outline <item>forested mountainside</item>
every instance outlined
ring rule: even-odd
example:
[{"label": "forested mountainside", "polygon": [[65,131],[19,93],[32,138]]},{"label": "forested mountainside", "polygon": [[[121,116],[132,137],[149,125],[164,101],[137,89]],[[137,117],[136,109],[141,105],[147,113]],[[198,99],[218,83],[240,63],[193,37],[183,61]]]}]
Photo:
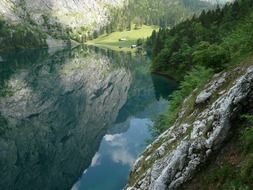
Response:
[{"label": "forested mountainside", "polygon": [[55,39],[68,40],[72,39],[78,41],[80,40],[80,34],[84,34],[90,31],[98,30],[103,26],[109,23],[111,13],[109,9],[123,7],[123,0],[104,0],[96,1],[86,0],[76,1],[72,0],[70,1],[62,0],[58,1],[46,0],[16,0],[12,1],[6,0],[0,1],[0,38],[1,42],[0,49],[19,49],[35,47],[45,47],[49,45],[48,39]]},{"label": "forested mountainside", "polygon": [[150,52],[152,52],[153,60],[152,71],[167,74],[176,72],[181,73],[184,75],[182,71],[188,71],[196,65],[201,65],[212,69],[216,71],[220,71],[230,65],[230,61],[235,59],[252,50],[252,36],[251,29],[253,24],[252,21],[252,1],[248,0],[239,0],[232,4],[226,4],[224,8],[218,7],[214,10],[203,11],[199,17],[194,17],[183,22],[171,29],[160,29],[158,32],[154,31],[151,37],[147,41],[147,47]]},{"label": "forested mountainside", "polygon": [[152,52],[153,60],[151,70],[153,72],[172,77],[181,82],[181,87],[173,94],[169,112],[169,116],[162,116],[157,124],[157,131],[161,132],[173,123],[176,117],[182,102],[194,89],[202,87],[210,78],[214,74],[233,67],[250,54],[253,50],[253,30],[253,2],[250,0],[239,0],[232,4],[228,4],[222,8],[218,8],[215,10],[203,11],[199,17],[195,17],[191,19],[181,23],[170,30],[166,29],[161,29],[157,32],[154,31],[152,35],[147,41],[146,45],[149,51]]},{"label": "forested mountainside", "polygon": [[205,9],[212,8],[213,4],[209,2],[198,0],[159,0],[155,1],[149,0],[129,0],[128,4],[122,9],[114,10],[111,24],[107,26],[106,30],[110,32],[112,30],[118,30],[131,29],[132,23],[134,23],[137,28],[143,24],[150,25],[157,25],[161,27],[170,27],[186,19],[186,18],[190,18],[193,14],[197,14],[201,12],[201,10]]},{"label": "forested mountainside", "polygon": [[81,42],[86,41],[83,39],[90,39],[104,33],[110,33],[114,31],[129,29],[134,25],[137,28],[143,24],[152,25],[157,25],[162,27],[173,26],[181,21],[191,17],[194,14],[198,14],[201,10],[214,7],[212,3],[199,0],[161,0],[157,1],[145,0],[101,0],[92,1],[88,0],[72,1],[68,1],[62,0],[58,1],[48,0],[16,0],[12,1],[6,0],[0,1],[0,36],[1,42],[0,49],[17,49],[24,48],[53,46],[58,43],[51,39],[71,40],[70,39]]}]

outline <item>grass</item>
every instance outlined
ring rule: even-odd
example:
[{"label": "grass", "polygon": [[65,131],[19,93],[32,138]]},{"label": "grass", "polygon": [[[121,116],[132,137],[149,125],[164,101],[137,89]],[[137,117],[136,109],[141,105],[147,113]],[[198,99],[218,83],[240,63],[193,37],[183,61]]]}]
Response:
[{"label": "grass", "polygon": [[[136,44],[136,41],[139,39],[145,39],[150,36],[151,36],[153,30],[158,30],[158,27],[156,26],[150,26],[144,25],[139,29],[134,29],[129,31],[115,32],[114,32],[110,34],[106,34],[102,35],[95,39],[87,42],[87,45],[92,45],[103,48],[107,48],[118,51],[134,51],[131,49],[131,45]],[[118,40],[125,37],[126,41],[120,41]]]},{"label": "grass", "polygon": [[233,135],[230,140],[227,141],[222,148],[218,153],[216,157],[210,160],[208,165],[202,168],[202,169],[191,181],[184,185],[181,189],[186,190],[196,189],[197,190],[201,189],[206,190],[249,190],[253,189],[253,151],[252,147],[253,137],[253,115],[244,115],[241,117],[235,118],[233,125]]}]

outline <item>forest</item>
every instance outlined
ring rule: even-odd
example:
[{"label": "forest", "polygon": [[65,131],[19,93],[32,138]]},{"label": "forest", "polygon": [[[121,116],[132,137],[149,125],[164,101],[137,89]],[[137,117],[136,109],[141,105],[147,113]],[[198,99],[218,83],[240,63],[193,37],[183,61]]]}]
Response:
[{"label": "forest", "polygon": [[155,25],[159,26],[163,28],[170,27],[174,26],[184,20],[191,17],[194,14],[198,14],[204,9],[209,9],[214,7],[211,4],[203,1],[195,0],[160,0],[156,1],[148,0],[141,0],[137,1],[133,0],[130,0],[124,7],[123,9],[111,9],[112,14],[110,23],[99,31],[100,34],[105,32],[108,33],[115,31],[131,30],[134,24],[135,29],[139,27],[144,24],[147,25]]},{"label": "forest", "polygon": [[[182,73],[182,71],[188,71],[196,65],[201,65],[213,69],[217,72],[220,71],[234,63],[237,58],[252,51],[253,46],[252,43],[252,35],[253,33],[251,29],[253,25],[252,19],[253,15],[252,9],[253,3],[251,0],[239,0],[232,4],[227,4],[222,8],[218,7],[214,10],[203,11],[198,18],[194,15],[192,19],[188,19],[171,29],[165,28],[161,28],[158,32],[154,31],[151,37],[147,41],[146,45],[148,50],[152,55],[153,59],[152,71],[169,75],[175,72]],[[184,74],[177,76],[182,77]]]},{"label": "forest", "polygon": [[22,49],[26,48],[43,47],[47,47],[46,42],[46,35],[35,27],[31,25],[20,24],[20,23],[15,24],[11,24],[6,21],[2,18],[0,16],[0,52],[1,50]]},{"label": "forest", "polygon": [[43,21],[42,25],[36,23],[31,19],[28,13],[25,18],[21,21],[17,22],[11,22],[7,20],[0,15],[0,51],[18,50],[25,49],[47,48],[48,46],[46,41],[49,35],[55,39],[59,39],[67,41],[69,43],[70,39],[74,38],[74,36],[71,36],[71,28],[63,27],[60,23],[54,22],[56,23],[50,23],[47,15],[42,15]]}]

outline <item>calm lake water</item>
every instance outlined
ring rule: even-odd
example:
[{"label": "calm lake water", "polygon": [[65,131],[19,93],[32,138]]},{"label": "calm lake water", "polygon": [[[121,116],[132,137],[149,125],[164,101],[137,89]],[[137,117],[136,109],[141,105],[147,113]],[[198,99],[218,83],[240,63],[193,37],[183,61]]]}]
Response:
[{"label": "calm lake water", "polygon": [[144,56],[134,56],[129,53],[121,53],[89,47],[79,47],[74,49],[56,50],[33,50],[25,52],[1,54],[0,63],[0,188],[6,190],[112,190],[120,190],[126,185],[129,172],[133,163],[137,157],[147,146],[147,142],[152,139],[151,132],[155,116],[165,111],[168,103],[167,97],[177,87],[174,82],[149,73],[150,60]]}]

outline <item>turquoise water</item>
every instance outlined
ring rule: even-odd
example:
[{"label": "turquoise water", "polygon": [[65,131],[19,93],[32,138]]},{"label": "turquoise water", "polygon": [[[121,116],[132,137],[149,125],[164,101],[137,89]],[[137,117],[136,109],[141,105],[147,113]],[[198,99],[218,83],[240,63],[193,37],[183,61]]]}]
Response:
[{"label": "turquoise water", "polygon": [[89,47],[80,47],[73,49],[64,49],[51,51],[45,50],[37,50],[15,53],[2,54],[0,65],[0,183],[1,189],[20,190],[26,189],[61,190],[67,189],[78,190],[120,190],[126,185],[129,172],[134,161],[147,145],[152,138],[151,133],[154,118],[166,109],[168,102],[167,97],[176,87],[175,83],[162,77],[149,74],[150,59],[144,56],[121,53]]},{"label": "turquoise water", "polygon": [[129,127],[128,131],[124,133],[114,134],[113,135],[109,134],[105,135],[101,143],[100,147],[98,151],[93,158],[92,163],[88,169],[84,173],[80,181],[71,189],[85,189],[89,190],[114,189],[119,189],[123,188],[127,181],[126,181],[129,170],[137,155],[142,151],[145,146],[145,140],[151,137],[147,126],[152,125],[152,122],[148,119],[143,119],[131,118],[128,122]]}]

